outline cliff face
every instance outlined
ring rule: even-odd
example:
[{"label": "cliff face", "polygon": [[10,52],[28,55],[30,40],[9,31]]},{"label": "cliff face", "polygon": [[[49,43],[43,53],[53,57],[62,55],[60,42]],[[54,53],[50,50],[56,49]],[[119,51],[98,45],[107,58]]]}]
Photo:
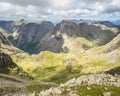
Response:
[{"label": "cliff face", "polygon": [[27,52],[32,53],[36,53],[36,52],[38,49],[36,47],[38,43],[45,34],[46,34],[53,29],[53,24],[50,22],[44,21],[39,24],[35,23],[30,23],[22,25],[19,29],[16,34],[18,34],[17,37],[10,37],[8,38],[12,41],[13,45],[14,45],[19,48]]}]

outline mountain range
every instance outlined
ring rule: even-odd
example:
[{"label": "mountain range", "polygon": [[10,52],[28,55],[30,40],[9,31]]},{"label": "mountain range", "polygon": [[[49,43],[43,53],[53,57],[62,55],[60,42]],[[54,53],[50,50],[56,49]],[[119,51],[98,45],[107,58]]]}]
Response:
[{"label": "mountain range", "polygon": [[[49,95],[45,95],[48,91],[55,96],[70,96],[74,96],[69,94],[73,94],[67,91],[62,91],[62,88],[65,88],[65,82],[69,82],[72,78],[83,78],[80,76],[85,76],[84,78],[88,83],[89,74],[95,78],[100,77],[101,79],[101,75],[96,75],[101,73],[104,78],[109,78],[109,73],[112,79],[116,78],[119,79],[120,71],[120,29],[119,25],[109,21],[102,21],[80,20],[75,20],[67,19],[60,22],[56,25],[49,21],[34,22],[30,22],[23,19],[18,21],[0,21],[0,80],[5,86],[0,86],[0,93],[3,96],[6,94],[19,94],[23,93],[23,94],[35,92],[41,94],[38,96],[51,96]],[[106,92],[111,91],[110,94],[115,94],[119,94],[120,85],[117,90],[117,84],[113,84],[111,87],[112,82],[114,83],[115,81],[111,81],[104,86],[104,79],[101,85],[102,87],[98,86],[99,83],[93,83],[91,86],[92,91],[91,91],[90,95],[93,95],[93,87],[97,88],[101,90],[96,96],[101,95],[106,96],[108,95],[102,95]],[[84,96],[86,96],[87,93],[81,93],[82,92],[79,88],[86,88],[83,90],[88,90],[89,84],[81,83],[75,91],[79,92]],[[14,81],[19,85],[17,81],[23,85],[22,87],[16,87],[16,84],[12,87],[6,86],[4,80],[7,80],[10,84]],[[76,86],[71,81],[70,84],[75,88]],[[63,87],[61,87],[60,83],[64,83]],[[108,91],[103,90],[107,86]],[[49,89],[49,90],[41,92],[41,90],[46,90],[44,89]],[[9,90],[9,88],[17,89],[15,90]],[[58,90],[60,92],[56,93],[54,90]],[[76,96],[81,96],[75,92]],[[55,87],[53,90],[49,88],[53,88],[51,87]],[[115,93],[114,88],[116,89],[116,93]],[[75,79],[74,82],[78,82]],[[93,80],[93,82],[96,82],[96,80]],[[120,81],[117,81],[118,85]],[[66,85],[67,89],[69,85]],[[56,86],[60,86],[57,89]],[[70,87],[70,91],[71,89],[73,87]],[[114,95],[112,96],[118,96]]]}]

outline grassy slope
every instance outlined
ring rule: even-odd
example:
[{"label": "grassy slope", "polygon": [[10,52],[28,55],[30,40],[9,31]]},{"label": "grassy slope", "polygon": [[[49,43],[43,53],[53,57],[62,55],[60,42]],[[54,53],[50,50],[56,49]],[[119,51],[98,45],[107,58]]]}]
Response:
[{"label": "grassy slope", "polygon": [[[117,45],[118,47],[113,50],[109,52],[106,52],[106,49],[111,48],[111,49],[114,47],[111,47],[111,43],[118,40],[120,38],[118,37],[117,37],[105,46],[91,48],[96,45],[95,41],[89,42],[91,41],[86,40],[83,38],[77,38],[73,40],[74,39],[70,38],[64,36],[65,42],[63,46],[69,48],[69,52],[67,53],[55,53],[44,51],[37,55],[33,55],[31,56],[27,54],[23,53],[18,53],[15,55],[11,55],[14,61],[27,72],[31,74],[38,79],[42,79],[41,80],[59,83],[64,82],[72,78],[80,75],[81,74],[98,73],[102,73],[105,71],[115,67],[119,66],[120,62],[119,60],[120,56],[120,54],[116,55],[118,56],[114,55],[117,53],[120,53],[120,49],[119,45]],[[111,55],[114,56],[116,56],[117,59],[114,60],[114,58],[111,59]],[[83,45],[86,44],[88,49],[84,48]],[[61,79],[59,78],[63,78],[66,77],[66,79]],[[16,58],[17,57],[19,58]]]}]

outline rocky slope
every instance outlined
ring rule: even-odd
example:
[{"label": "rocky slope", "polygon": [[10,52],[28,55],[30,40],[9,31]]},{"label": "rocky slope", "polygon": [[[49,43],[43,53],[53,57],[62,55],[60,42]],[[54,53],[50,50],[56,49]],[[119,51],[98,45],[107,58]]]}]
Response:
[{"label": "rocky slope", "polygon": [[[14,34],[13,32],[13,35],[9,36],[9,41],[10,39],[14,46],[15,46],[27,52],[32,53],[37,53],[35,52],[39,49],[35,47],[37,46],[39,41],[40,41],[42,37],[50,31],[52,30],[53,26],[54,25],[50,22],[44,21],[38,24],[36,23],[30,23],[22,25]],[[17,35],[14,35],[15,33]]]},{"label": "rocky slope", "polygon": [[14,27],[14,22],[12,21],[0,21],[0,28],[4,29],[6,31],[9,33],[11,33],[13,31]]},{"label": "rocky slope", "polygon": [[[94,41],[93,43],[96,42],[96,45],[103,45],[107,43],[111,40],[116,36],[116,33],[112,32],[111,30],[106,28],[106,29],[103,30],[101,27],[93,25],[96,23],[92,21],[84,21],[84,20],[78,23],[77,23],[73,20],[64,20],[58,24],[54,27],[54,26],[51,22],[45,21],[37,23],[27,22],[29,21],[23,20],[22,20],[14,22],[12,20],[10,24],[6,20],[5,24],[1,22],[1,28],[3,28],[5,30],[9,31],[9,33],[12,33],[8,38],[12,43],[15,46],[31,54],[38,53],[42,51],[62,52],[64,51],[64,50],[63,46],[66,41],[66,38],[62,35],[66,35],[69,39],[69,37],[72,38],[81,37],[91,42]],[[115,27],[109,22],[105,21],[107,22],[99,22],[100,25],[106,25],[108,28],[109,27]],[[90,23],[83,23],[85,22],[92,22]],[[107,25],[111,25],[109,26],[107,26]],[[111,24],[107,24],[109,23]]]},{"label": "rocky slope", "polygon": [[[105,96],[116,96],[120,95],[119,91],[120,87],[120,78],[119,76],[115,76],[103,74],[94,74],[92,75],[86,75],[80,76],[80,77],[76,79],[74,78],[63,84],[62,84],[58,87],[53,88],[53,87],[48,90],[44,91],[43,91],[37,96],[51,96],[49,95],[56,96],[85,96],[89,95],[96,96],[100,95]],[[116,90],[113,89],[115,88]]]},{"label": "rocky slope", "polygon": [[98,21],[97,23],[104,25],[108,27],[118,27],[116,25],[109,21]]},{"label": "rocky slope", "polygon": [[10,34],[16,31],[17,29],[18,31],[18,28],[24,24],[27,24],[29,22],[27,20],[21,19],[22,20],[14,21],[0,21],[0,28],[6,32],[6,33]]},{"label": "rocky slope", "polygon": [[2,52],[0,52],[0,73],[9,73],[11,71],[8,69],[16,67],[15,63],[13,62],[9,55],[6,54]]},{"label": "rocky slope", "polygon": [[[12,54],[16,52],[14,51],[20,52],[20,50],[14,47],[13,46],[5,36],[0,32],[0,73],[9,74],[18,75],[22,77],[23,77],[23,78],[28,76],[29,79],[29,75],[25,72],[24,73],[23,69],[16,64],[15,64],[13,60],[11,59],[10,54]],[[12,52],[13,50],[13,53]]]},{"label": "rocky slope", "polygon": [[0,32],[0,43],[6,45],[10,45],[8,46],[12,45],[8,39]]},{"label": "rocky slope", "polygon": [[[96,45],[103,45],[107,43],[111,40],[116,36],[116,34],[109,30],[103,30],[100,28],[93,25],[90,25],[82,23],[78,24],[74,22],[71,20],[63,20],[63,21],[55,26],[54,29],[44,36],[39,42],[40,42],[38,46],[37,46],[39,49],[38,53],[40,51],[48,51],[57,52],[61,52],[65,49],[63,48],[62,48],[66,41],[66,39],[64,36],[65,34],[68,38],[67,39],[72,38],[76,39],[77,38],[83,38],[91,42],[94,41],[96,42]],[[69,51],[70,46],[66,46],[66,49],[67,47]]]}]

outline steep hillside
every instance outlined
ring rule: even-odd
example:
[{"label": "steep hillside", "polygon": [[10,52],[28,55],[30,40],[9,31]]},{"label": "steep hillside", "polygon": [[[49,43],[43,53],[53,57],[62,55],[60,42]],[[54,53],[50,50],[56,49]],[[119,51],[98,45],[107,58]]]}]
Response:
[{"label": "steep hillside", "polygon": [[14,22],[12,21],[0,21],[0,28],[1,28],[5,30],[9,33],[11,33],[13,31],[14,27]]},{"label": "steep hillside", "polygon": [[23,19],[22,19],[18,21],[0,21],[0,28],[3,30],[8,34],[10,34],[17,30],[21,25],[26,24],[29,22]]},{"label": "steep hillside", "polygon": [[[65,52],[64,51],[63,45],[65,48],[66,51],[66,49],[71,50],[71,47],[75,45],[73,45],[69,46],[69,44],[70,43],[71,43],[71,40],[69,40],[73,38],[72,42],[74,42],[75,44],[74,39],[76,42],[76,37],[77,39],[77,41],[80,42],[84,39],[85,42],[84,43],[80,45],[79,43],[79,45],[87,48],[87,47],[89,48],[93,46],[103,45],[107,43],[113,39],[116,35],[117,34],[109,30],[103,30],[99,27],[93,26],[95,25],[90,25],[82,23],[78,24],[74,22],[71,20],[63,20],[63,21],[55,26],[53,30],[44,36],[39,42],[40,42],[38,46],[39,49],[38,52],[43,51],[61,52]],[[68,43],[67,41],[69,41],[70,41],[70,42]],[[90,43],[92,44],[88,44],[88,42]],[[66,43],[67,42],[68,44],[67,45]],[[64,46],[65,44],[66,46]]]},{"label": "steep hillside", "polygon": [[[99,46],[103,45],[107,43],[115,37],[118,31],[117,29],[109,27],[109,26],[106,28],[102,28],[101,26],[107,24],[99,23],[100,26],[95,26],[96,23],[91,21],[85,21],[86,22],[92,22],[90,23],[85,23],[84,24],[84,20],[78,23],[77,23],[73,20],[64,20],[55,26],[50,22],[46,21],[43,21],[38,23],[34,22],[34,23],[26,21],[27,20],[22,20],[18,21],[11,21],[10,25],[9,22],[6,21],[4,25],[1,20],[1,26],[2,30],[7,31],[11,31],[6,33],[9,33],[8,38],[12,43],[15,46],[31,54],[38,53],[42,51],[62,52],[67,49],[70,50],[72,50],[68,48],[71,46],[65,46],[65,48],[62,47],[67,44],[64,42],[70,41],[65,39],[72,38],[74,38],[73,39],[77,37],[79,39],[83,39],[87,41],[85,42],[90,42],[92,43],[90,47],[93,46]],[[81,45],[89,48],[89,44],[85,43],[83,44],[85,45]],[[4,33],[6,32],[2,32]],[[8,25],[10,26],[7,26]]]},{"label": "steep hillside", "polygon": [[12,56],[14,54],[15,56],[16,52],[21,52],[21,53],[23,52],[13,46],[5,36],[0,32],[0,73],[9,74],[17,75],[23,78],[29,78],[30,77],[27,73],[23,71],[23,69],[16,64],[14,62],[10,56]]},{"label": "steep hillside", "polygon": [[38,24],[36,23],[30,23],[22,25],[21,27],[10,36],[8,37],[11,41],[13,44],[14,45],[19,48],[27,52],[32,53],[37,53],[35,52],[39,49],[35,46],[37,46],[39,41],[40,41],[42,37],[50,31],[52,30],[53,26],[54,25],[50,22],[44,21]]},{"label": "steep hillside", "polygon": [[11,46],[12,45],[8,39],[0,32],[0,43],[6,45]]}]

